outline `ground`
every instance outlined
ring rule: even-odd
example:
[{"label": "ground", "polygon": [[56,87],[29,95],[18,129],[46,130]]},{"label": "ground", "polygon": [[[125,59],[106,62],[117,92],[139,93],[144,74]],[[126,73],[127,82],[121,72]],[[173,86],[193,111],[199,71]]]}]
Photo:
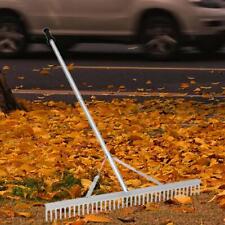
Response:
[{"label": "ground", "polygon": [[[170,99],[158,98],[140,102],[128,99],[124,100],[115,99],[110,102],[93,100],[87,104],[112,154],[143,172],[156,178],[163,183],[196,178],[201,179],[201,195],[193,198],[193,202],[186,204],[172,201],[160,204],[147,205],[145,209],[140,207],[106,214],[112,221],[108,224],[159,225],[189,225],[224,225],[225,189],[224,165],[225,157],[225,135],[225,106],[224,102],[215,100],[193,101],[181,98],[177,99]],[[0,114],[0,216],[0,224],[44,224],[44,209],[43,204],[47,202],[84,196],[87,191],[91,181],[102,163],[104,156],[79,106],[53,102],[36,103],[21,101],[27,111],[17,110],[7,115],[3,113]],[[118,183],[107,162],[101,174],[101,179],[95,190],[95,194],[107,193],[120,190]],[[120,171],[130,189],[152,185],[132,172],[119,166]],[[71,222],[65,221],[61,224],[79,225],[86,222]],[[88,224],[93,224],[89,219]],[[56,225],[61,223],[52,222]]]},{"label": "ground", "polygon": [[[117,211],[108,212],[104,214],[101,214],[101,216],[111,219],[111,222],[107,223],[100,222],[88,222],[87,225],[101,225],[105,224],[112,225],[167,225],[167,224],[172,225],[225,225],[225,213],[224,209],[219,208],[217,204],[214,202],[209,203],[208,201],[212,198],[212,194],[200,194],[202,195],[193,198],[193,203],[184,205],[178,204],[160,203],[162,204],[151,204],[146,207],[139,207]],[[24,225],[44,225],[51,224],[55,225],[64,224],[78,225],[78,223],[76,224],[77,219],[73,219],[69,221],[48,223],[45,223],[44,218],[44,206],[34,206],[29,210],[25,210],[31,212],[31,217],[25,218],[20,216],[16,216],[11,218],[8,216],[0,216],[1,220],[1,224]],[[17,203],[7,202],[1,202],[1,206],[6,207],[6,205],[15,207]],[[124,219],[124,222],[120,221]]]}]

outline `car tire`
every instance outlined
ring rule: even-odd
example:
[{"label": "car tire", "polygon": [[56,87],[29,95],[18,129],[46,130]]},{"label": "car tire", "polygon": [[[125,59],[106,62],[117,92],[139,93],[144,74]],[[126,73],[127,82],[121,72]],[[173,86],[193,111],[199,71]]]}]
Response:
[{"label": "car tire", "polygon": [[0,56],[3,57],[8,57],[17,56],[22,53],[25,49],[27,45],[26,33],[24,28],[21,22],[19,22],[19,19],[13,16],[1,15],[0,16]]},{"label": "car tire", "polygon": [[144,50],[148,57],[152,58],[150,59],[163,60],[170,59],[176,55],[174,54],[178,53],[178,50],[180,45],[179,36],[179,31],[177,26],[174,20],[170,17],[166,15],[151,15],[146,18],[142,27],[141,32],[141,42],[144,48]]}]

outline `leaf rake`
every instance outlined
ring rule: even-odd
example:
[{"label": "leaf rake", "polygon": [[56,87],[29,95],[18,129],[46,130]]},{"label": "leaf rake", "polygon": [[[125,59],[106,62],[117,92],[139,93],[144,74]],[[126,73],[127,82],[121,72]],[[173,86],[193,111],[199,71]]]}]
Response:
[{"label": "leaf rake", "polygon": [[[175,196],[180,195],[192,196],[200,193],[200,185],[201,181],[199,179],[195,179],[164,184],[161,183],[152,177],[141,172],[111,155],[89,111],[62,57],[48,28],[44,28],[44,32],[48,43],[52,48],[71,87],[95,135],[98,140],[105,155],[105,160],[103,161],[102,168],[107,158],[113,171],[118,180],[123,191],[92,196],[92,193],[99,179],[101,170],[99,172],[95,177],[86,196],[81,198],[59,201],[45,204],[45,217],[46,221],[60,220],[78,216],[82,216],[86,214],[91,214],[110,210],[114,210],[132,206],[143,205],[150,202],[157,202],[169,200]],[[115,162],[116,162],[157,185],[133,190],[128,190],[120,173]]]}]

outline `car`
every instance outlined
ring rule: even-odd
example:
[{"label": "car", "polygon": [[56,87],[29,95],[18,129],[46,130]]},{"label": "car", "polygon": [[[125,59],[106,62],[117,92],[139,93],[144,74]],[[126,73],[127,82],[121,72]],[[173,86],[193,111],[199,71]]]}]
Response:
[{"label": "car", "polygon": [[196,46],[201,50],[205,52],[210,52],[217,51],[224,43],[225,19],[224,0],[122,0],[38,0],[34,1],[26,0],[0,0],[0,55],[4,57],[18,55],[25,51],[29,43],[44,43],[43,30],[44,27],[49,27],[54,35],[57,37],[58,43],[64,49],[68,49],[75,44],[80,43],[109,42],[131,44],[131,43],[142,44],[145,54],[154,59],[168,59],[175,55],[182,46],[189,44]]}]

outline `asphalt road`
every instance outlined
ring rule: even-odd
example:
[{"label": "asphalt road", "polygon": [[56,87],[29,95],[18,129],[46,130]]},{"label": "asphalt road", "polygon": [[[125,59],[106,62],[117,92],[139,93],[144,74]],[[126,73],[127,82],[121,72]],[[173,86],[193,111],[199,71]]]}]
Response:
[{"label": "asphalt road", "polygon": [[[164,62],[154,61],[147,59],[138,46],[110,45],[81,45],[64,55],[65,59],[70,68],[75,81],[85,97],[89,97],[94,95],[100,98],[129,97],[135,97],[146,98],[154,96],[168,96],[179,97],[181,96],[195,98],[201,97],[218,98],[225,98],[225,51],[217,54],[216,56],[202,55],[194,51],[186,50],[180,55],[176,59]],[[62,71],[53,53],[43,46],[37,45],[31,47],[30,51],[19,58],[11,59],[0,59],[0,68],[6,65],[10,67],[8,75],[8,81],[14,92],[18,96],[35,100],[51,99],[62,100],[70,102],[74,99],[73,95]]]}]

